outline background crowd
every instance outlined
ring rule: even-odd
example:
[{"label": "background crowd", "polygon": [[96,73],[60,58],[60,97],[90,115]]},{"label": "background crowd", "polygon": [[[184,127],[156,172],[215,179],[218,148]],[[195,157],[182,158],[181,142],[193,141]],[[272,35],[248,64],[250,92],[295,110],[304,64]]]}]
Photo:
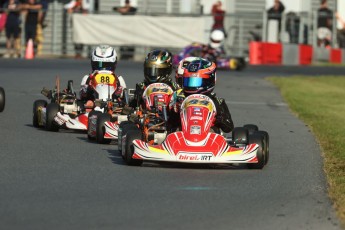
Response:
[{"label": "background crowd", "polygon": [[[7,50],[3,57],[7,58],[11,57],[18,58],[21,56],[21,43],[22,33],[24,33],[23,36],[26,45],[30,39],[33,42],[36,52],[40,52],[43,39],[42,32],[42,28],[46,27],[45,20],[46,12],[48,8],[48,0],[2,0],[0,3],[1,13],[1,17],[3,21],[3,28],[1,28],[5,31],[6,41],[6,46]],[[21,22],[23,18],[24,22]]]}]

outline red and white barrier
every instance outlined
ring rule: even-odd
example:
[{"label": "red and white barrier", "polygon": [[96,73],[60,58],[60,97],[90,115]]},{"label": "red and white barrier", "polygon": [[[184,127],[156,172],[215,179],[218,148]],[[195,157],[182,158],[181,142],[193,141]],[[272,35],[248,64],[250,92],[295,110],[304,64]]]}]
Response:
[{"label": "red and white barrier", "polygon": [[309,45],[297,44],[267,43],[269,42],[251,42],[249,46],[249,63],[252,65],[309,65],[315,62],[323,61],[326,62],[338,64],[345,63],[345,50],[339,49],[335,49],[323,48],[317,47],[315,48]]}]

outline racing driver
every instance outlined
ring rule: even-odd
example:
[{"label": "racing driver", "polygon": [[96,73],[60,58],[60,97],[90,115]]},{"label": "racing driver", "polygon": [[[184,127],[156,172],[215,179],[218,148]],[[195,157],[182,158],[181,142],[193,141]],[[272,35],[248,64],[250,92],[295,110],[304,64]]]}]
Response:
[{"label": "racing driver", "polygon": [[[180,127],[179,108],[185,98],[186,97],[192,94],[202,94],[207,96],[211,98],[214,103],[216,107],[217,112],[216,117],[214,124],[212,128],[215,132],[220,132],[220,128],[223,132],[228,133],[233,130],[234,126],[229,109],[224,99],[217,97],[213,91],[215,87],[216,79],[216,64],[203,58],[190,58],[185,65],[181,64],[178,66],[184,66],[183,71],[183,74],[179,73],[176,76],[180,77],[179,82],[180,80],[182,89],[175,91],[176,95],[175,98],[176,102],[173,106],[176,113],[173,115],[175,124],[179,124],[176,128]],[[186,60],[180,60],[182,62],[186,62]]]},{"label": "racing driver", "polygon": [[96,76],[99,71],[105,71],[115,76],[117,84],[117,87],[115,93],[115,99],[119,98],[123,96],[123,89],[126,88],[126,84],[122,76],[116,76],[115,71],[117,64],[117,55],[116,51],[113,47],[106,45],[99,45],[92,51],[91,58],[91,63],[92,73],[83,77],[81,83],[81,88],[79,94],[81,100],[88,106],[92,106],[95,99],[94,97],[94,93],[92,89],[89,84],[91,79]]},{"label": "racing driver", "polygon": [[153,83],[164,83],[170,86],[175,92],[179,87],[172,79],[170,76],[173,68],[172,65],[172,54],[165,50],[154,50],[149,52],[146,57],[144,63],[144,81],[137,83],[135,91],[134,99],[131,104],[133,108],[140,107],[140,105],[144,105],[143,101],[142,96],[147,86]]}]

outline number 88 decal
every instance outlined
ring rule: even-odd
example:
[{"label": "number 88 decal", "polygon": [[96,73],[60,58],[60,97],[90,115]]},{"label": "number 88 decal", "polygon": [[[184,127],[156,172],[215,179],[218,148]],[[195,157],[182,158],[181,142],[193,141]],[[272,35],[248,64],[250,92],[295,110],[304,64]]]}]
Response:
[{"label": "number 88 decal", "polygon": [[101,81],[100,79],[101,83],[110,83],[110,79],[109,76],[101,76]]}]

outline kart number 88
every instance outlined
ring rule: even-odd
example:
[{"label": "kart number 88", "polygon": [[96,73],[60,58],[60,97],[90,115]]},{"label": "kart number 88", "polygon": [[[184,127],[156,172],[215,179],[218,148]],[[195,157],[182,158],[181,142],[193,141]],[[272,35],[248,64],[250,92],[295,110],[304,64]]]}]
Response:
[{"label": "kart number 88", "polygon": [[115,77],[113,75],[109,74],[99,74],[95,76],[95,80],[97,84],[114,84],[115,80]]}]

